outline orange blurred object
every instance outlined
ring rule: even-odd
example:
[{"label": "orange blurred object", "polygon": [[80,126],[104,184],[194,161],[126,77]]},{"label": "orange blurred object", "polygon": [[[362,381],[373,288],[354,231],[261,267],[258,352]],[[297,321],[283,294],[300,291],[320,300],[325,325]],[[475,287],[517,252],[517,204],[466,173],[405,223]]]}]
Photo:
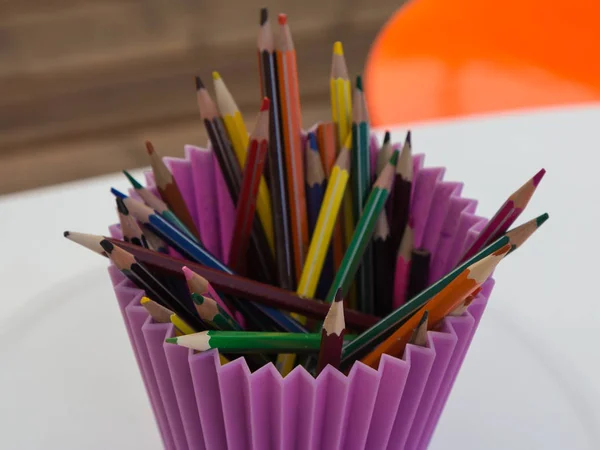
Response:
[{"label": "orange blurred object", "polygon": [[495,5],[481,0],[413,0],[400,9],[381,31],[370,52],[365,71],[367,100],[373,126],[380,126],[518,109],[545,107],[568,103],[586,103],[600,100],[600,60],[597,56],[597,47],[600,40],[600,0],[578,0],[566,2],[545,2],[533,0],[507,0]]}]

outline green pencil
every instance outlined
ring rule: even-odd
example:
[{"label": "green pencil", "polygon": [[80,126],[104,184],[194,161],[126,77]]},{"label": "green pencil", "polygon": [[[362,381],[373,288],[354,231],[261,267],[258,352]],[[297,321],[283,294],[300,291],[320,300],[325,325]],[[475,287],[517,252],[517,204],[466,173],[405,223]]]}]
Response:
[{"label": "green pencil", "polygon": [[[352,164],[351,181],[353,208],[353,216],[357,222],[365,209],[371,185],[369,124],[361,77],[357,75],[353,104],[352,139]],[[357,308],[364,313],[374,313],[373,292],[373,256],[372,245],[368,243],[361,258],[362,262],[359,266],[356,273],[357,301]]]},{"label": "green pencil", "polygon": [[326,302],[331,303],[334,299],[337,291],[341,288],[343,296],[347,294],[355,274],[364,254],[366,248],[370,244],[374,229],[375,224],[380,213],[384,208],[394,176],[395,170],[395,166],[399,153],[395,151],[392,157],[375,182],[367,200],[362,214],[356,226],[354,233],[342,260],[340,267],[330,288],[326,297]]},{"label": "green pencil", "polygon": [[[209,330],[187,335],[165,339],[167,343],[171,343],[199,351],[206,351],[212,349],[222,350],[226,353],[246,354],[257,353],[316,353],[320,350],[321,338],[321,333],[302,333],[268,332],[224,331]],[[355,336],[345,336],[345,340],[355,338]]]},{"label": "green pencil", "polygon": [[168,206],[163,200],[159,198],[138,182],[132,175],[125,170],[123,172],[137,193],[142,199],[145,204],[157,212],[161,216],[193,240],[194,242],[198,242],[198,238],[190,231],[168,207]]},{"label": "green pencil", "polygon": [[203,296],[195,293],[191,293],[191,297],[195,305],[197,311],[202,320],[208,325],[216,330],[233,331],[238,331],[242,329],[238,323],[214,300],[212,298]]},{"label": "green pencil", "polygon": [[362,357],[365,353],[396,329],[408,318],[437,294],[469,266],[491,254],[509,243],[514,249],[521,246],[548,218],[548,214],[543,214],[508,232],[465,262],[457,267],[448,274],[381,320],[344,346],[342,354],[341,367],[343,371],[355,360]]}]

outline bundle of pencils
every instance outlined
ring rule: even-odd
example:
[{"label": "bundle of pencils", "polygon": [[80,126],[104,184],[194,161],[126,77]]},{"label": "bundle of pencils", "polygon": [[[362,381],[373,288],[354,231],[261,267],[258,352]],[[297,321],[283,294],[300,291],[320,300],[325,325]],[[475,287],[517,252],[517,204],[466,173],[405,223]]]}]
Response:
[{"label": "bundle of pencils", "polygon": [[[261,101],[254,128],[249,135],[245,122],[221,74],[212,72],[216,102],[199,76],[194,81],[201,120],[210,140],[210,149],[195,149],[185,176],[177,176],[172,160],[169,166],[150,142],[145,143],[155,183],[145,186],[125,171],[132,188],[128,195],[115,189],[121,239],[65,231],[66,237],[109,259],[132,282],[146,293],[141,303],[156,322],[173,323],[177,335],[166,342],[200,351],[219,349],[225,363],[233,356],[242,355],[253,369],[273,361],[284,376],[300,363],[316,376],[329,365],[347,372],[356,360],[376,368],[383,354],[401,358],[407,344],[426,345],[427,330],[436,329],[447,315],[463,314],[499,263],[522,244],[548,217],[547,213],[516,227],[512,227],[527,205],[544,174],[543,169],[512,194],[466,248],[455,244],[460,254],[442,240],[442,224],[433,236],[426,236],[425,225],[439,181],[422,173],[412,152],[413,139],[409,131],[401,145],[394,145],[388,131],[380,148],[370,131],[369,120],[360,74],[352,89],[341,42],[333,43],[331,78],[331,121],[325,119],[307,132],[303,128],[296,54],[287,15],[278,15],[278,33],[274,35],[266,8],[260,11],[257,46]],[[203,198],[191,199],[183,183],[199,185]],[[447,274],[434,269],[434,265],[452,268]],[[447,213],[447,222],[459,220]],[[459,226],[449,222],[449,230]],[[436,182],[427,188],[429,178]]]}]

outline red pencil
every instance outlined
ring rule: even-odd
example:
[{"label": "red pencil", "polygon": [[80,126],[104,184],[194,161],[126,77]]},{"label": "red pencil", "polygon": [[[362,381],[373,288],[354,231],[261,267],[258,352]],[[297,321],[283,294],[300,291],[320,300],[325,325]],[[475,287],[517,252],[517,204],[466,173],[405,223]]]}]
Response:
[{"label": "red pencil", "polygon": [[246,269],[247,253],[253,222],[255,218],[256,203],[259,184],[264,168],[265,159],[268,151],[269,137],[269,99],[265,97],[262,102],[256,124],[250,138],[240,193],[236,210],[233,235],[228,262],[231,269],[244,275]]}]

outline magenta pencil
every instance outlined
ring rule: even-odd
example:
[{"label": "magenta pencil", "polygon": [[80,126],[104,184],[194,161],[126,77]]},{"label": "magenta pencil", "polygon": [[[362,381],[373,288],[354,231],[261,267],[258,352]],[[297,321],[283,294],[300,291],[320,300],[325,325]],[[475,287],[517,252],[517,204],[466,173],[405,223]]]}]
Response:
[{"label": "magenta pencil", "polygon": [[392,304],[392,306],[395,310],[407,301],[406,295],[408,287],[410,271],[411,257],[414,236],[411,224],[410,223],[406,226],[397,255],[394,279],[394,286]]},{"label": "magenta pencil", "polygon": [[219,259],[222,259],[222,251],[220,231],[220,219],[215,178],[215,174],[213,170],[213,154],[211,149],[194,147],[195,146],[185,145],[185,152],[190,161],[193,174],[196,206],[190,210],[195,209],[197,224],[203,243],[208,250]]},{"label": "magenta pencil", "polygon": [[219,220],[221,243],[221,254],[224,260],[223,262],[227,264],[226,260],[230,252],[232,238],[235,218],[235,207],[230,195],[228,188],[220,168],[218,161],[213,152],[213,169],[215,176],[215,183],[219,216]]}]

